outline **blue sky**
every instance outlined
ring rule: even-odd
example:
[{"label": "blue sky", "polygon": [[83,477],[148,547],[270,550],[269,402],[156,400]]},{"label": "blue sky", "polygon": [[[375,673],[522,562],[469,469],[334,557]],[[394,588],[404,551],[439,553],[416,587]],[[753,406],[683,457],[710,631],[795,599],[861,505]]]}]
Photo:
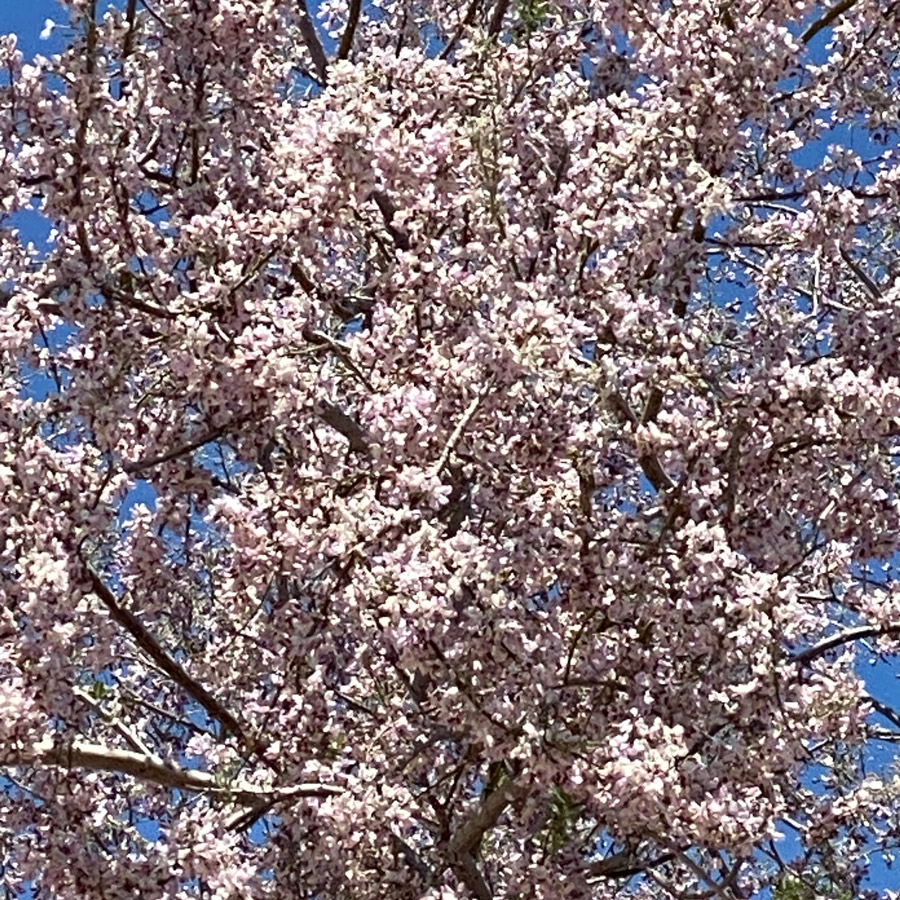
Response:
[{"label": "blue sky", "polygon": [[59,38],[41,41],[40,36],[46,20],[65,21],[66,14],[55,0],[0,0],[0,34],[15,33],[19,36],[19,46],[27,59],[37,53],[48,54],[53,52]]}]

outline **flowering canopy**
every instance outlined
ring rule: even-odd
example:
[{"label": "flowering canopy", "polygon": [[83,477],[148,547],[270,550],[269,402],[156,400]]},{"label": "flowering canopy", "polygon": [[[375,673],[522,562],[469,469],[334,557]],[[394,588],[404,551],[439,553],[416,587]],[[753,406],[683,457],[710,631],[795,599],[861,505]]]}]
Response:
[{"label": "flowering canopy", "polygon": [[[535,898],[844,896],[857,891],[867,862],[900,839],[894,776],[865,775],[866,753],[900,716],[869,696],[854,666],[859,651],[893,654],[900,629],[900,593],[890,574],[900,519],[895,458],[900,430],[900,170],[895,152],[900,5],[873,0],[469,0],[325,0],[133,0],[105,13],[93,0],[71,0],[70,48],[26,64],[11,37],[2,41],[0,229],[0,517],[3,887],[51,898]],[[15,215],[36,205],[55,230],[44,248],[23,243]]]}]

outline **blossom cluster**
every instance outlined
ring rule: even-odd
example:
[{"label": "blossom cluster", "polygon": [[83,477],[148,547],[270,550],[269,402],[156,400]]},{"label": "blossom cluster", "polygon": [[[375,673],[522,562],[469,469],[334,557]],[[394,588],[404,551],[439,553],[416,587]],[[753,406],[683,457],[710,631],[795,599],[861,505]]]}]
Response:
[{"label": "blossom cluster", "polygon": [[[0,478],[2,885],[64,898],[470,898],[748,897],[802,881],[858,894],[866,862],[900,838],[895,780],[865,774],[861,761],[890,709],[870,697],[855,665],[858,651],[897,652],[900,596],[891,576],[900,511],[895,475],[900,426],[897,115],[899,11],[882,2],[555,0],[551,2],[178,0],[101,11],[93,0],[69,0],[72,44],[62,55],[25,62],[12,36],[0,42],[8,82],[0,90]],[[35,207],[54,227],[47,246],[31,247],[17,231],[17,214]],[[771,849],[788,827],[796,834],[794,862]],[[869,143],[862,154],[841,145],[851,128]]]}]

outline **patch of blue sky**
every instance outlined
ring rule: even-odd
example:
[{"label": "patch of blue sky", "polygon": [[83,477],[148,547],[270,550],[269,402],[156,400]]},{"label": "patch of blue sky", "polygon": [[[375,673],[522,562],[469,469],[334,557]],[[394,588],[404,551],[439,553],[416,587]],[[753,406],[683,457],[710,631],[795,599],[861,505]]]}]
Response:
[{"label": "patch of blue sky", "polygon": [[[165,202],[161,200],[148,188],[136,194],[132,201],[135,209],[149,221],[154,224],[162,226],[169,222],[170,217]],[[139,267],[133,267],[133,271],[138,271]]]},{"label": "patch of blue sky", "polygon": [[137,506],[144,506],[152,512],[156,512],[158,494],[152,483],[148,480],[138,479],[122,501],[117,512],[117,523],[121,528],[131,518]]},{"label": "patch of blue sky", "polygon": [[17,35],[17,46],[26,60],[33,59],[36,54],[47,55],[61,51],[67,45],[67,39],[60,29],[49,29],[46,22],[67,22],[67,14],[63,7],[55,0],[0,0],[0,33],[12,33]]}]

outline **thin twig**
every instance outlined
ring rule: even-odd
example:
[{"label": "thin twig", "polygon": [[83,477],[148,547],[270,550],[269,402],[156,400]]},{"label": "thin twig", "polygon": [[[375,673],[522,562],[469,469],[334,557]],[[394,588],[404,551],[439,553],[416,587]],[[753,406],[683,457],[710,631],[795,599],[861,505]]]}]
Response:
[{"label": "thin twig", "polygon": [[[215,737],[215,732],[203,727],[185,718],[179,716],[151,702],[146,700],[127,688],[120,687],[123,703],[134,706],[139,706],[167,720],[187,732],[201,734],[211,737]],[[154,670],[159,671],[154,665]]]},{"label": "thin twig", "polygon": [[196,438],[177,446],[171,450],[159,455],[145,458],[132,462],[125,462],[122,467],[123,471],[128,474],[134,474],[146,469],[155,467],[178,458],[220,438],[228,432],[243,424],[248,420],[248,415],[229,424],[208,430]]},{"label": "thin twig", "polygon": [[113,714],[105,708],[86,691],[77,687],[72,690],[74,694],[89,705],[105,719],[136,752],[145,755],[149,755],[153,752]]},{"label": "thin twig", "polygon": [[455,449],[465,430],[477,411],[479,406],[492,387],[494,382],[492,375],[481,388],[466,409],[450,436],[438,460],[432,470],[432,474],[439,475],[447,464],[451,455]]}]

